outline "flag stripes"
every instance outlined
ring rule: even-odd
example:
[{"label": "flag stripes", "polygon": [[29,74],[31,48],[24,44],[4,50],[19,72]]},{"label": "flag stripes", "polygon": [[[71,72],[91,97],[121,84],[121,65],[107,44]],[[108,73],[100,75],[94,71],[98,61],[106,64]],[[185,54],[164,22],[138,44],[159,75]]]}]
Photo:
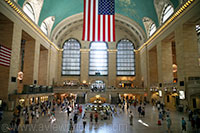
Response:
[{"label": "flag stripes", "polygon": [[12,50],[4,46],[0,45],[0,65],[1,65],[9,67],[10,65],[11,51]]},{"label": "flag stripes", "polygon": [[[114,16],[112,9],[110,12],[109,9],[105,9],[106,11],[100,11],[99,9],[104,9],[102,6],[103,5],[103,7],[107,1],[103,0],[84,0],[84,9],[83,33],[82,40],[87,41],[98,41],[111,42],[115,41],[115,14]],[[104,8],[110,7],[107,5],[108,6]],[[104,2],[104,5],[102,4]],[[101,8],[99,6],[101,5]],[[111,8],[113,8],[112,6]]]}]

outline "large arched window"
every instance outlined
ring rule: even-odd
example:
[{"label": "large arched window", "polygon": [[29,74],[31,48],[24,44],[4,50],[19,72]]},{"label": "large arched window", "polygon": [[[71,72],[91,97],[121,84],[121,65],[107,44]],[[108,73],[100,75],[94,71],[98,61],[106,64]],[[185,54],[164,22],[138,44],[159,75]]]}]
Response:
[{"label": "large arched window", "polygon": [[35,22],[34,10],[33,9],[30,3],[27,3],[25,4],[23,9],[26,14]]},{"label": "large arched window", "polygon": [[104,42],[92,42],[90,46],[90,58],[89,63],[90,61],[89,66],[89,75],[108,75],[108,61],[107,44]]},{"label": "large arched window", "polygon": [[173,9],[172,5],[166,5],[162,13],[162,17],[161,22],[164,23],[173,13],[174,11],[174,7]]},{"label": "large arched window", "polygon": [[134,52],[134,48],[133,43],[128,40],[124,40],[126,39],[119,41],[117,45],[117,75],[120,76],[126,75],[127,76],[131,76],[135,75],[135,63]]},{"label": "large arched window", "polygon": [[152,23],[149,30],[149,37],[156,31],[156,27],[155,23]]},{"label": "large arched window", "polygon": [[41,26],[41,30],[47,35],[48,35],[48,30],[47,26],[45,22],[42,22]]},{"label": "large arched window", "polygon": [[198,36],[200,36],[200,25],[196,25],[196,31]]},{"label": "large arched window", "polygon": [[80,44],[77,40],[73,39],[70,39],[66,41],[63,46],[63,50],[62,67],[62,74],[63,76],[68,75],[80,75]]}]

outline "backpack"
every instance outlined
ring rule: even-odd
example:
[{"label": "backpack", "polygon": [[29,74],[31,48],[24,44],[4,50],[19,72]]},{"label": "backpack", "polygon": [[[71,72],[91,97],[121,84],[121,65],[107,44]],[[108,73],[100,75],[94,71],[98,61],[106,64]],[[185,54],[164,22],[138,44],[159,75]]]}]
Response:
[{"label": "backpack", "polygon": [[182,120],[182,125],[185,126],[186,126],[186,124],[185,120]]}]

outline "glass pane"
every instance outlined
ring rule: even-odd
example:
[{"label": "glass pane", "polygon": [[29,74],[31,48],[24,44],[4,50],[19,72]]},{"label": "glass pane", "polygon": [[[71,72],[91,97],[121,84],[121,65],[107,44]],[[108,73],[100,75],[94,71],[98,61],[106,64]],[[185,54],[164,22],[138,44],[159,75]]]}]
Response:
[{"label": "glass pane", "polygon": [[34,21],[35,21],[34,12],[32,6],[28,3],[27,2],[24,6],[23,11]]},{"label": "glass pane", "polygon": [[117,75],[135,75],[135,69],[134,64],[135,60],[134,55],[134,47],[132,43],[128,40],[121,40],[117,45]]},{"label": "glass pane", "polygon": [[43,22],[41,25],[41,29],[47,36],[48,32],[47,25]]},{"label": "glass pane", "polygon": [[149,35],[150,37],[156,30],[156,25],[153,23],[150,28]]},{"label": "glass pane", "polygon": [[165,9],[162,15],[163,16],[162,20],[162,24],[163,23],[173,14],[174,10],[172,6],[170,5],[168,5]]},{"label": "glass pane", "polygon": [[80,75],[80,45],[78,41],[74,39],[71,39],[67,41],[64,44],[63,48],[63,52],[62,69],[62,75]]},{"label": "glass pane", "polygon": [[92,42],[90,48],[90,58],[89,62],[90,60],[89,67],[89,75],[96,75],[98,73],[101,75],[107,75],[108,71],[108,60],[107,47],[106,43],[102,42]]},{"label": "glass pane", "polygon": [[200,35],[200,25],[196,25],[196,29],[197,35]]}]

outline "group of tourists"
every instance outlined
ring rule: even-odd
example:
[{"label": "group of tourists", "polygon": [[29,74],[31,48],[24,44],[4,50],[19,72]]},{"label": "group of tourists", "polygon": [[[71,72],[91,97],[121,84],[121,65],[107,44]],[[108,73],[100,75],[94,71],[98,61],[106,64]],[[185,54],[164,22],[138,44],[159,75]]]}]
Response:
[{"label": "group of tourists", "polygon": [[[13,132],[17,133],[19,128],[20,123],[25,124],[31,124],[33,120],[37,121],[41,116],[48,116],[50,124],[51,123],[52,124],[56,122],[56,110],[58,110],[62,113],[66,113],[67,114],[67,118],[69,122],[69,132],[73,132],[76,128],[78,122],[82,120],[83,129],[85,130],[87,123],[98,125],[99,120],[102,121],[110,120],[114,117],[117,117],[127,110],[129,119],[129,123],[131,127],[135,124],[133,122],[135,118],[140,119],[145,119],[145,112],[146,102],[138,102],[138,100],[131,101],[125,99],[117,105],[107,105],[103,106],[103,104],[97,109],[98,106],[90,105],[86,105],[83,109],[82,105],[77,104],[74,99],[63,98],[61,103],[61,99],[58,99],[50,101],[41,102],[36,104],[34,102],[28,106],[23,107],[19,105],[14,111],[13,115],[13,119],[11,120],[9,129]],[[171,126],[173,122],[172,122],[170,113],[169,109],[165,109],[165,108],[164,104],[158,101],[153,106],[153,112],[158,112],[158,125],[162,126],[162,123],[166,123],[168,133],[169,132],[171,132]],[[198,115],[197,112],[192,112],[194,111],[190,110],[188,112],[188,117],[190,122],[193,129],[199,129],[199,126],[200,120]],[[186,132],[187,122],[183,116],[180,122],[182,126],[182,132]],[[135,113],[134,112],[139,114],[138,116],[133,114]]]}]

